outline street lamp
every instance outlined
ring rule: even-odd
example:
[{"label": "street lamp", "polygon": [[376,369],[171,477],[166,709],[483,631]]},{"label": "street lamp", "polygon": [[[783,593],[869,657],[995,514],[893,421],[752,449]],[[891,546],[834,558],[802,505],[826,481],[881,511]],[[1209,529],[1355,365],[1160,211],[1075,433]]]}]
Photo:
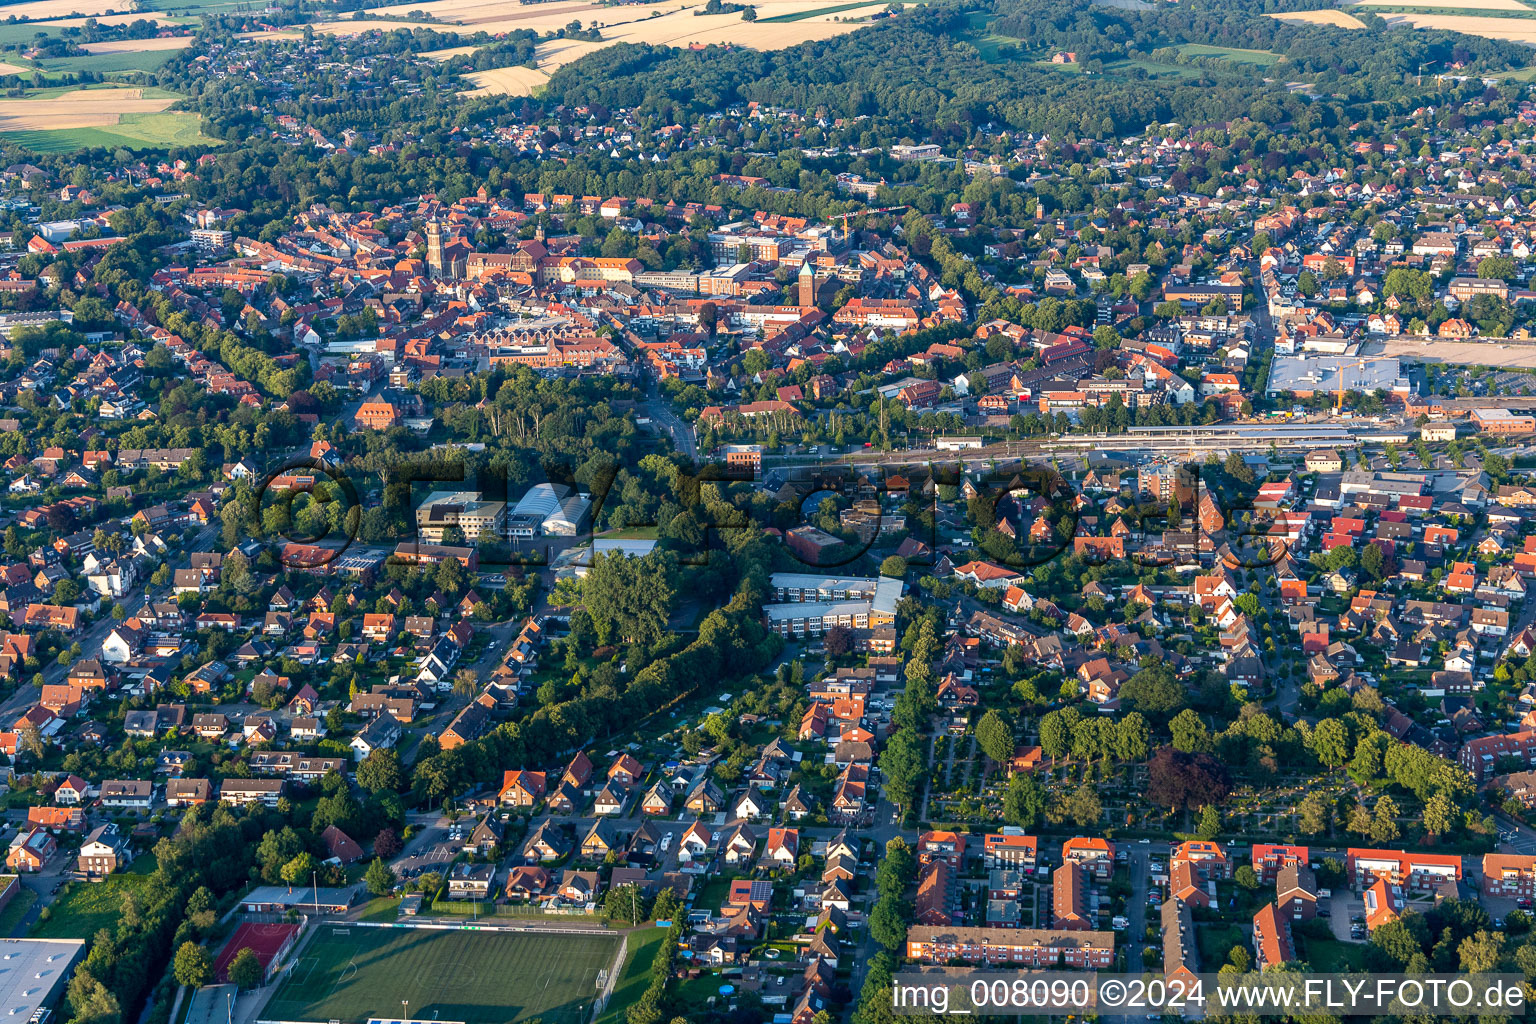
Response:
[{"label": "street lamp", "polygon": [[402,999],[402,1020],[407,1021],[410,1019],[408,1013],[408,999]]}]

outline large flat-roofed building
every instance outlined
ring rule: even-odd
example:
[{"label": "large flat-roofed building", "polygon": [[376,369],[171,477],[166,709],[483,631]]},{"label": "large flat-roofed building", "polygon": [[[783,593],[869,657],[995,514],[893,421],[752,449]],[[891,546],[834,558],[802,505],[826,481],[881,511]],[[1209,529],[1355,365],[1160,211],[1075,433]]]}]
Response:
[{"label": "large flat-roofed building", "polygon": [[836,625],[851,629],[875,629],[895,623],[895,603],[899,602],[906,585],[901,580],[858,576],[817,576],[807,573],[774,573],[769,579],[779,603],[763,606],[763,618],[773,631],[783,637],[818,637]]},{"label": "large flat-roofed building", "polygon": [[1163,288],[1164,299],[1168,301],[1178,301],[1188,309],[1200,309],[1216,299],[1222,299],[1226,304],[1228,312],[1239,312],[1242,308],[1244,291],[1243,286],[1208,283],[1196,283],[1187,285],[1168,285]]},{"label": "large flat-roofed building", "polygon": [[723,447],[727,471],[734,477],[753,479],[761,467],[763,446],[756,444],[732,444]]},{"label": "large flat-roofed building", "polygon": [[1266,392],[1271,395],[1289,391],[1301,399],[1320,393],[1335,394],[1341,387],[1345,391],[1372,392],[1378,389],[1406,394],[1409,389],[1408,381],[1402,376],[1399,361],[1395,358],[1372,357],[1368,362],[1357,356],[1343,355],[1280,355],[1273,360]]},{"label": "large flat-roofed building", "polygon": [[85,942],[80,940],[46,939],[0,939],[0,1001],[16,1021],[27,1021],[41,1008],[54,1006],[60,997],[74,965],[85,953]]},{"label": "large flat-roofed building", "polygon": [[1519,413],[1503,408],[1478,408],[1471,411],[1470,417],[1482,432],[1498,434],[1519,434],[1536,432],[1536,416],[1526,413]]},{"label": "large flat-roofed building", "polygon": [[419,537],[426,541],[435,544],[443,543],[445,530],[456,526],[461,532],[463,542],[474,543],[481,533],[488,530],[499,537],[505,532],[506,502],[485,500],[478,492],[466,491],[460,492],[438,491],[429,495],[417,508],[416,519]]},{"label": "large flat-roofed building", "polygon": [[896,615],[896,606],[905,587],[901,580],[886,578],[841,578],[799,574],[777,573],[770,577],[776,596],[786,603],[764,605],[764,617],[767,625],[781,636],[820,636],[837,625],[853,629],[872,629],[893,625]]},{"label": "large flat-roofed building", "polygon": [[1457,277],[1448,284],[1448,294],[1460,301],[1466,301],[1480,295],[1490,295],[1502,300],[1508,299],[1508,286],[1505,281],[1495,278],[1479,278]]},{"label": "large flat-roofed building", "polygon": [[769,584],[773,587],[775,600],[786,602],[810,602],[873,598],[879,579],[863,577],[843,577],[793,573],[772,573]]},{"label": "large flat-roofed building", "polygon": [[590,517],[591,501],[583,495],[575,493],[568,485],[556,483],[540,483],[531,486],[506,516],[505,531],[509,538],[531,538],[541,534],[556,536],[574,536],[586,526]]},{"label": "large flat-roofed building", "polygon": [[321,887],[317,888],[300,886],[293,887],[279,886],[261,886],[254,889],[241,900],[241,909],[246,913],[285,913],[291,910],[301,913],[344,914],[352,903],[354,895],[352,889]]}]

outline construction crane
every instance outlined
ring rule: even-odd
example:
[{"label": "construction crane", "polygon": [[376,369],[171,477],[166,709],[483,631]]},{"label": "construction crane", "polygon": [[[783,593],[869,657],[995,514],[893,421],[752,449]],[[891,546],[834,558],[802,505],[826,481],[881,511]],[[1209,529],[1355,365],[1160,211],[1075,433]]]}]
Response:
[{"label": "construction crane", "polygon": [[848,221],[850,217],[857,217],[901,211],[909,209],[907,205],[867,209],[859,211],[846,212],[841,215],[843,239],[847,241],[849,237]]},{"label": "construction crane", "polygon": [[1363,369],[1367,364],[1382,361],[1397,361],[1396,357],[1379,356],[1375,357],[1364,357],[1348,363],[1341,363],[1336,370],[1338,377],[1336,387],[1336,397],[1335,414],[1341,412],[1345,393],[1345,368],[1352,368]]}]

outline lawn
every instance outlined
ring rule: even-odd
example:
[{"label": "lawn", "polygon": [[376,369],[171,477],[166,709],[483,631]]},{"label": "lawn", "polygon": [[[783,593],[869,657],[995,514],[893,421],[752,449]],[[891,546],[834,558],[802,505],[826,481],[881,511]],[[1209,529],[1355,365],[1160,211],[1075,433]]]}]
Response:
[{"label": "lawn", "polygon": [[11,937],[25,916],[35,904],[38,898],[37,893],[25,886],[21,886],[0,914],[0,938],[7,938]]},{"label": "lawn", "polygon": [[322,926],[283,978],[262,1016],[285,1020],[335,1020],[355,1024],[371,1017],[397,1018],[404,1000],[411,1018],[460,1021],[466,1024],[503,1024],[540,1018],[547,1024],[579,1024],[595,996],[598,971],[610,966],[620,938],[614,936]]},{"label": "lawn", "polygon": [[629,933],[626,961],[623,967],[607,1008],[595,1024],[617,1024],[624,1019],[627,1008],[639,999],[649,985],[651,965],[662,942],[670,934],[668,929],[652,927],[638,929]]},{"label": "lawn", "polygon": [[1213,73],[1207,69],[1175,64],[1167,64],[1146,60],[1119,60],[1105,65],[1107,71],[1112,72],[1139,69],[1151,76],[1168,75],[1192,79],[1203,77]]},{"label": "lawn", "polygon": [[1235,63],[1256,65],[1265,68],[1282,60],[1282,55],[1271,51],[1214,46],[1203,44],[1184,44],[1177,47],[1184,55],[1192,57],[1215,57]]},{"label": "lawn", "polygon": [[1313,971],[1328,973],[1346,973],[1365,970],[1365,959],[1366,945],[1361,943],[1350,943],[1331,938],[1325,939],[1303,937],[1301,950],[1297,954],[1310,965]]},{"label": "lawn", "polygon": [[117,873],[97,882],[72,882],[53,904],[46,909],[47,919],[38,921],[28,937],[55,939],[68,938],[90,940],[102,927],[115,932],[120,915],[123,897],[128,891],[144,887],[148,881],[147,875],[132,873]]},{"label": "lawn", "polygon": [[371,900],[365,904],[359,916],[361,920],[373,922],[395,922],[399,916],[399,908],[401,901],[398,897],[384,897]]},{"label": "lawn", "polygon": [[38,153],[66,153],[94,147],[125,147],[131,149],[167,149],[179,146],[206,145],[223,145],[222,141],[203,135],[200,130],[200,115],[167,111],[155,113],[123,113],[118,124],[109,126],[48,130],[24,130],[4,133],[5,137]]}]

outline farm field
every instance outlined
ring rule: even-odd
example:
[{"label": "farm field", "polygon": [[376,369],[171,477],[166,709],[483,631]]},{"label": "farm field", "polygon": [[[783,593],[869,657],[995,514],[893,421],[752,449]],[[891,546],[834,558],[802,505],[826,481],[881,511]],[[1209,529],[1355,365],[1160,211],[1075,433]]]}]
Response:
[{"label": "farm field", "polygon": [[116,40],[84,43],[80,46],[93,55],[106,54],[172,51],[184,49],[193,42],[192,36],[143,39]]},{"label": "farm field", "polygon": [[1352,16],[1342,11],[1334,10],[1314,10],[1271,14],[1265,15],[1279,20],[1329,25],[1349,29],[1364,29],[1364,24]]},{"label": "farm field", "polygon": [[[449,32],[456,26],[470,32],[500,33],[522,29],[545,32],[561,29],[574,20],[599,24],[604,40],[592,44],[550,40],[560,52],[541,52],[540,69],[550,73],[579,57],[613,43],[627,42],[674,46],[728,44],[771,50],[848,33],[862,27],[860,22],[831,20],[852,7],[815,0],[768,0],[756,4],[757,22],[743,22],[739,13],[696,15],[699,4],[686,4],[679,0],[640,6],[606,7],[583,3],[553,3],[510,8],[483,0],[430,0],[426,3],[374,8],[369,12],[393,20],[360,22],[345,20],[315,24],[315,30],[344,35],[372,29],[428,27]],[[434,24],[409,20],[410,11],[427,13],[440,20]],[[883,4],[859,3],[852,5],[874,14]],[[859,17],[856,11],[846,17]]]},{"label": "farm field", "polygon": [[1237,63],[1268,67],[1280,61],[1284,56],[1271,51],[1214,46],[1203,44],[1184,44],[1178,47],[1181,53],[1191,57],[1214,57]]},{"label": "farm field", "polygon": [[123,114],[116,125],[59,130],[23,131],[4,131],[7,137],[38,152],[66,153],[94,147],[167,148],[186,145],[223,145],[223,141],[201,134],[201,117],[193,113],[164,112],[141,114]]},{"label": "farm field", "polygon": [[220,143],[202,134],[199,115],[166,110],[178,99],[177,94],[158,88],[89,88],[68,87],[42,90],[25,99],[0,99],[0,133],[40,152],[69,152],[93,146],[161,147]]},{"label": "farm field", "polygon": [[1426,13],[1389,13],[1382,16],[1393,25],[1404,24],[1422,28],[1447,30],[1494,39],[1536,45],[1536,20],[1523,17],[1508,17]]},{"label": "farm field", "polygon": [[19,20],[31,20],[70,17],[89,17],[129,11],[133,5],[127,0],[33,0],[4,6],[4,15],[8,18],[13,16]]},{"label": "farm field", "polygon": [[176,40],[184,44],[173,49],[135,50],[95,53],[86,56],[68,57],[39,61],[39,65],[43,70],[73,72],[94,71],[102,74],[137,71],[150,72],[156,70],[183,48],[186,41]]},{"label": "farm field", "polygon": [[520,66],[514,66],[470,73],[464,76],[476,85],[475,89],[463,92],[469,96],[502,95],[524,96],[531,95],[548,81],[548,74],[538,69]]},{"label": "farm field", "polygon": [[145,97],[145,90],[128,88],[110,89],[74,89],[51,95],[45,98],[0,99],[0,131],[60,129],[109,126],[117,124],[122,115],[162,112],[175,102],[175,96],[167,93]]},{"label": "farm field", "polygon": [[563,935],[548,933],[365,928],[327,925],[317,931],[279,981],[277,989],[262,1011],[264,1017],[287,1020],[334,1021],[357,1024],[371,1017],[397,1017],[403,999],[409,1001],[411,1017],[460,1021],[470,1024],[503,1024],[540,1018],[547,1024],[578,1024],[596,996],[596,974],[611,964],[621,938],[616,935]]},{"label": "farm field", "polygon": [[[887,5],[879,0],[861,0],[861,2],[846,3],[803,12],[781,14],[765,20],[775,23],[789,23],[805,20],[820,20],[850,12],[868,8],[873,9],[882,9]],[[865,13],[874,13],[874,10],[869,10]],[[766,19],[759,19],[760,23]]]},{"label": "farm field", "polygon": [[1512,11],[1536,15],[1536,10],[1518,0],[1358,0],[1356,6],[1365,7],[1383,7],[1477,9]]}]

